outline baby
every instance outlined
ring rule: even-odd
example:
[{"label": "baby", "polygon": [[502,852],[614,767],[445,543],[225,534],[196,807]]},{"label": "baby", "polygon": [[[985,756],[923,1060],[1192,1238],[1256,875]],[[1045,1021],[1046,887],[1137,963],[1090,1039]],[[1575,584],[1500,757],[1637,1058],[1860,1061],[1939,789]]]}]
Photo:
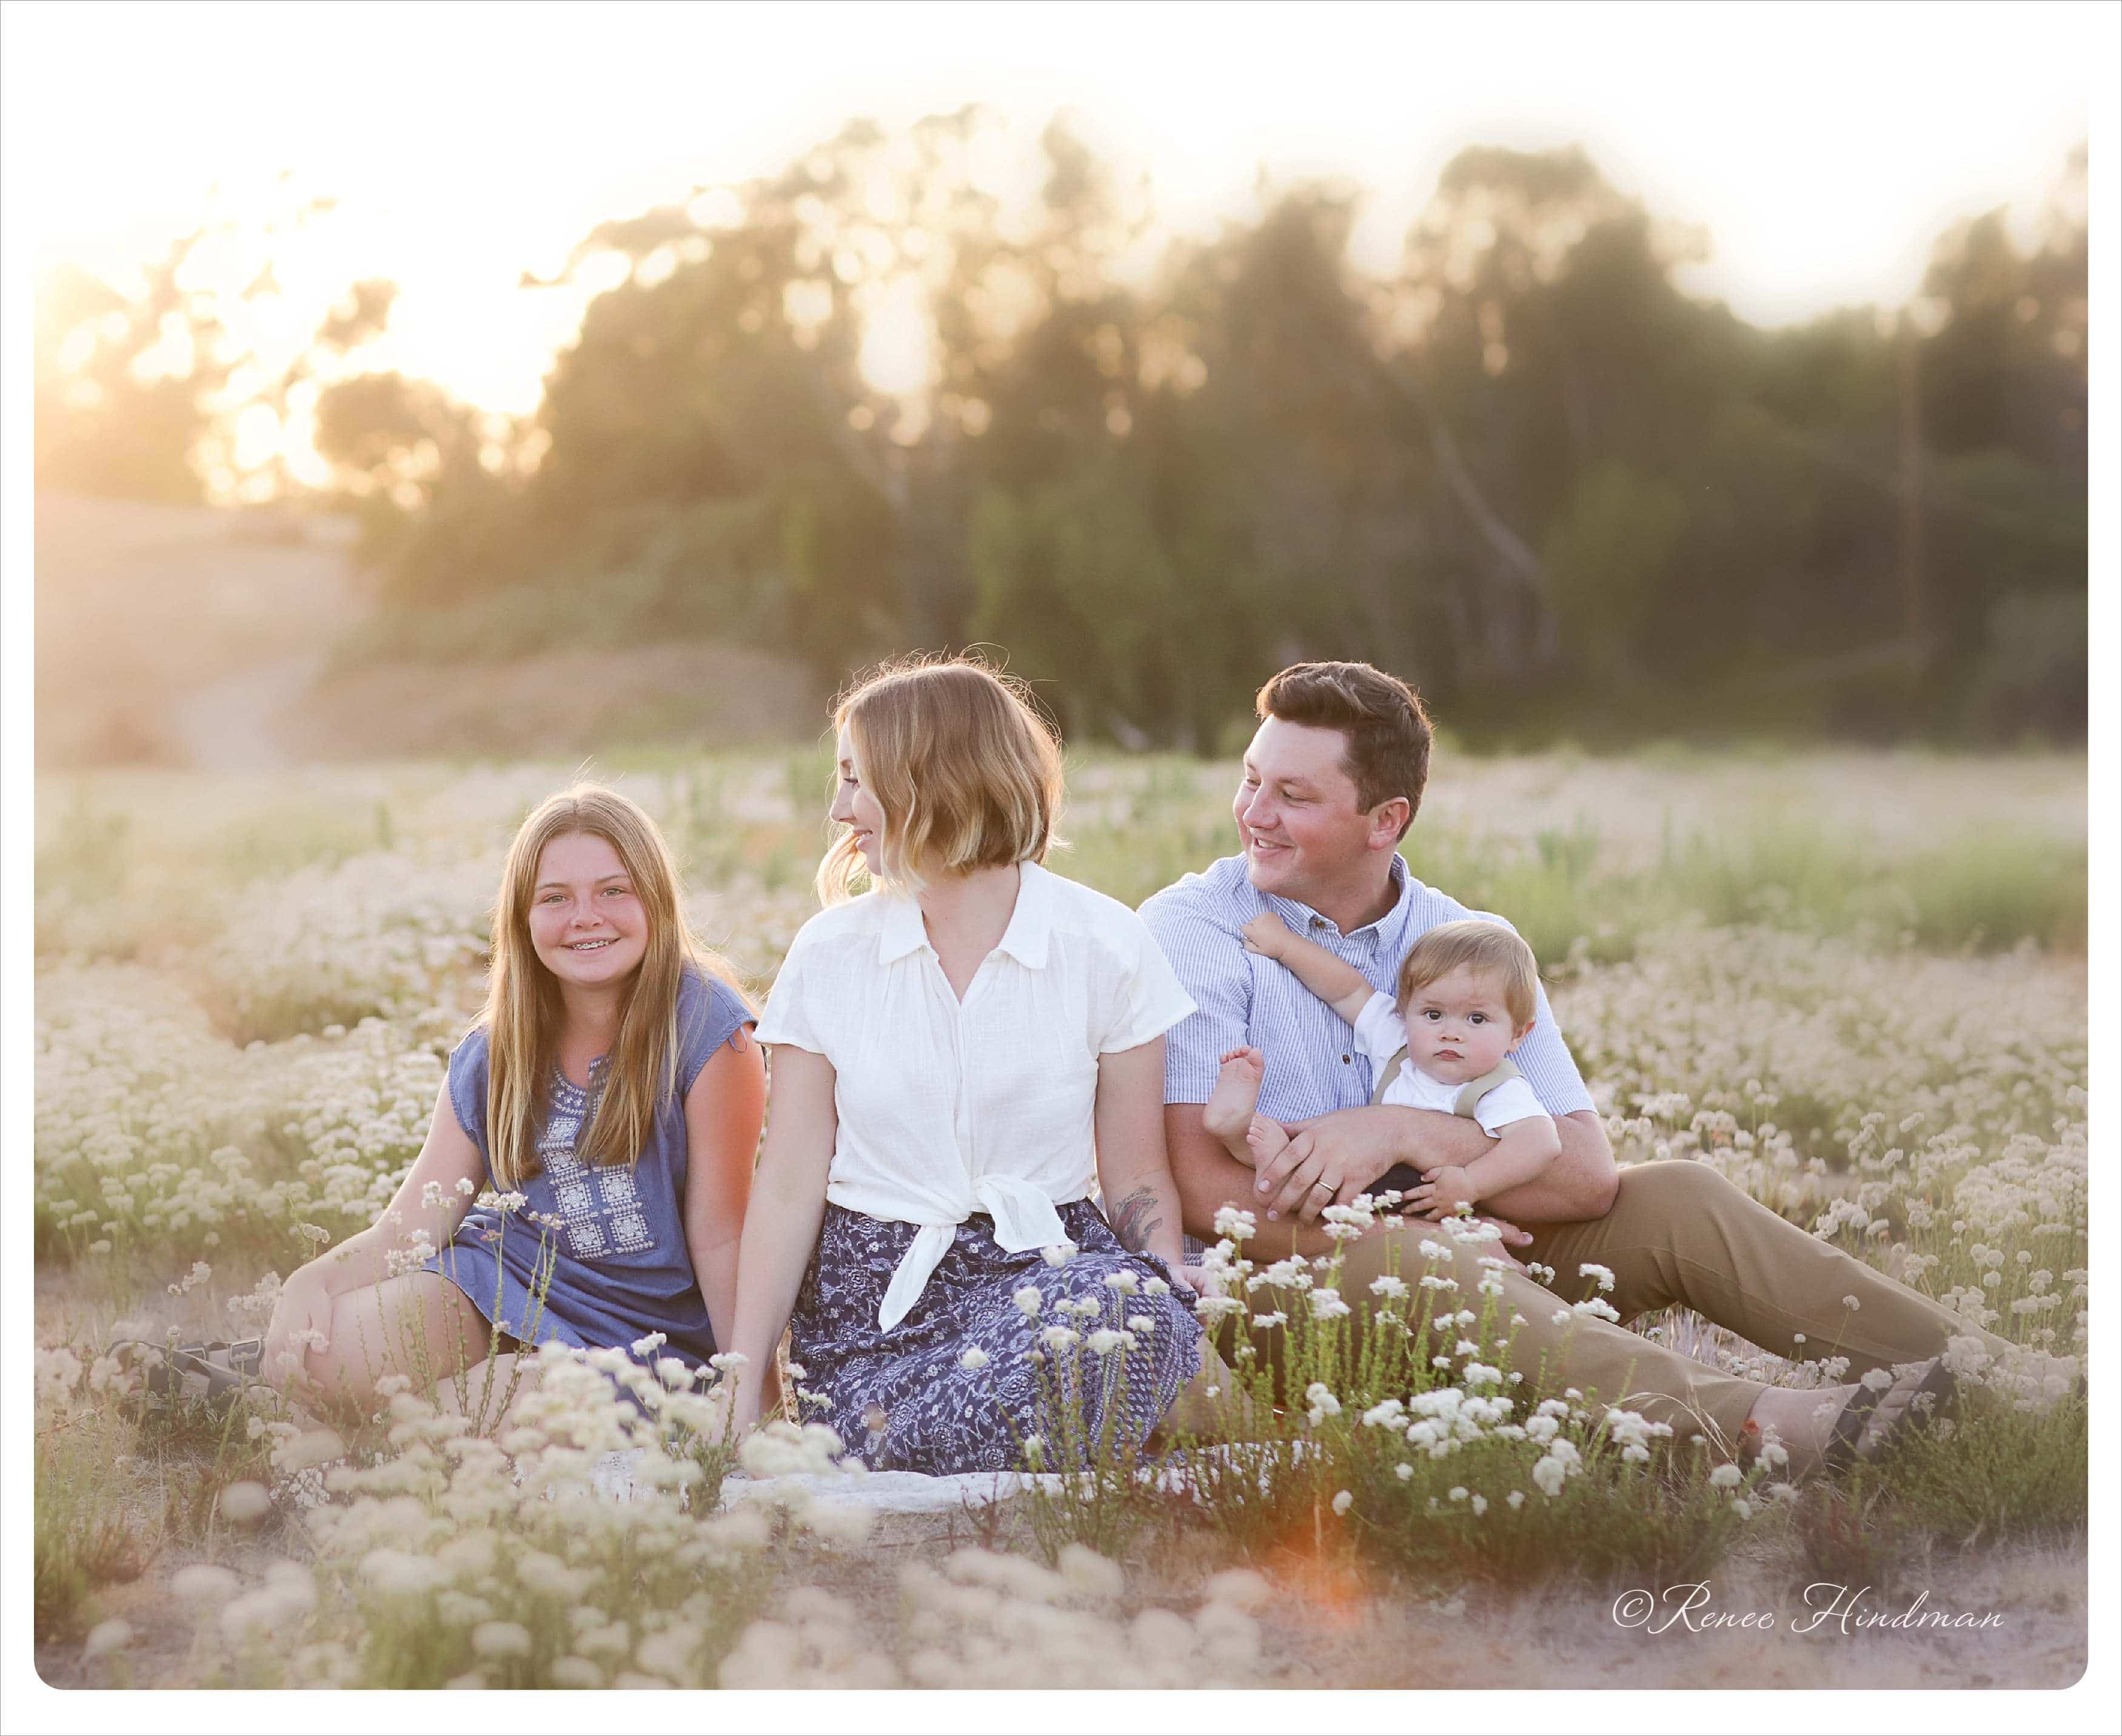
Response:
[{"label": "baby", "polygon": [[[1399,1189],[1405,1209],[1428,1216],[1448,1215],[1534,1178],[1559,1153],[1558,1129],[1507,1055],[1533,1028],[1538,970],[1531,948],[1512,930],[1498,923],[1467,919],[1440,924],[1424,934],[1405,956],[1397,979],[1397,1001],[1373,989],[1352,966],[1290,929],[1270,910],[1248,921],[1241,932],[1246,950],[1279,962],[1355,1030],[1356,1042],[1373,1064],[1374,1102],[1456,1113],[1475,1120],[1497,1142],[1472,1163],[1422,1169],[1397,1164],[1372,1186],[1373,1194]],[[1288,1142],[1291,1130],[1256,1111],[1265,1057],[1248,1046],[1225,1054],[1218,1081],[1204,1110],[1204,1124],[1238,1159],[1256,1167],[1276,1156]]]}]

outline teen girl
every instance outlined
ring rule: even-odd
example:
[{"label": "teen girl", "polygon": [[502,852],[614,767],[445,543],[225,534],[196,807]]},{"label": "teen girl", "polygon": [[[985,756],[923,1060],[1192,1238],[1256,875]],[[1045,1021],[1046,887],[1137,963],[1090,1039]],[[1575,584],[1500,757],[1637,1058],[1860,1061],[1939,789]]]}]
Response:
[{"label": "teen girl", "polygon": [[[400,1372],[423,1382],[468,1369],[480,1391],[480,1364],[493,1351],[539,1344],[623,1348],[660,1332],[660,1353],[703,1362],[733,1331],[737,1254],[764,1107],[764,1066],[747,1029],[754,1016],[718,961],[689,939],[678,907],[677,878],[666,842],[643,809],[613,791],[582,784],[549,798],[526,819],[511,846],[495,911],[488,997],[474,1027],[454,1051],[423,1149],[378,1222],[298,1270],[284,1284],[262,1348],[264,1376],[324,1401],[368,1403],[380,1377]],[[502,1194],[507,1210],[472,1206],[483,1187]]]}]

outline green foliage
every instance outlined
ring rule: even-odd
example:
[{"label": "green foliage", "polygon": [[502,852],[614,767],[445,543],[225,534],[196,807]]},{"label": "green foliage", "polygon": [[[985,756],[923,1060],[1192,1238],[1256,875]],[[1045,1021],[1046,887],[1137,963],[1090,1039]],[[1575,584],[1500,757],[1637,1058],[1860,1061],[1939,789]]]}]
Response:
[{"label": "green foliage", "polygon": [[1624,465],[1602,462],[1577,478],[1560,516],[1549,532],[1546,557],[1563,631],[1588,662],[1613,675],[1627,671],[1632,648],[1641,638],[1646,611],[1656,602],[1686,525],[1687,510],[1679,488],[1668,480],[1641,477]]},{"label": "green foliage", "polygon": [[1541,833],[1531,850],[1497,849],[1492,840],[1417,825],[1403,850],[1419,878],[1447,889],[1470,907],[1507,915],[1550,973],[1573,957],[1608,963],[1630,956],[1637,934],[1689,915],[1716,926],[1762,923],[1829,933],[1908,934],[1927,949],[1996,951],[2027,942],[2064,952],[2084,945],[2087,859],[2082,842],[1975,830],[1890,863],[1864,840],[1839,835],[1815,822],[1762,817],[1731,831],[1696,835],[1670,846],[1653,868],[1631,871],[1606,868],[1596,833],[1588,828]]},{"label": "green foliage", "polygon": [[2011,1538],[2075,1532],[2085,1526],[2088,1509],[2089,1408],[2082,1392],[2054,1405],[2026,1411],[2000,1402],[1972,1403],[1954,1426],[1917,1434],[1895,1458],[1891,1478],[1894,1498],[1914,1523],[1926,1527],[1953,1547],[1970,1548]]},{"label": "green foliage", "polygon": [[[1992,211],[1940,236],[1919,297],[1888,318],[1860,308],[1769,331],[1681,292],[1675,275],[1704,245],[1615,189],[1584,152],[1470,147],[1447,164],[1391,278],[1367,281],[1349,260],[1354,191],[1313,184],[1279,189],[1257,222],[1173,246],[1146,278],[1132,260],[1154,215],[1109,162],[1058,122],[1043,136],[1044,184],[1008,220],[975,166],[993,120],[973,108],[891,135],[858,122],[775,175],[596,226],[567,266],[618,262],[528,419],[488,415],[426,381],[361,366],[397,294],[386,279],[356,282],[301,355],[252,399],[284,414],[295,383],[311,384],[331,497],[358,512],[384,608],[341,657],[506,657],[558,647],[713,636],[793,652],[825,685],[889,652],[991,641],[1043,686],[1072,736],[1203,751],[1216,744],[1271,669],[1300,656],[1361,656],[1409,677],[1470,737],[1625,740],[1656,732],[2076,739],[2085,725],[2087,251],[2082,152],[2030,246]],[[212,227],[175,241],[131,301],[77,270],[54,278],[38,308],[36,455],[40,487],[191,501],[231,452],[226,386],[239,371],[215,307],[180,281]],[[861,366],[874,300],[914,288],[931,333],[897,396],[874,389]],[[683,709],[628,721],[628,730],[685,729]]]},{"label": "green foliage", "polygon": [[[2062,207],[2031,250],[1989,216],[1942,237],[1920,307],[1886,322],[1863,309],[1767,331],[1681,292],[1674,274],[1701,246],[1610,186],[1584,153],[1470,147],[1448,165],[1391,280],[1365,282],[1348,258],[1355,203],[1345,188],[1283,189],[1257,222],[1173,248],[1147,283],[1120,269],[1150,214],[1081,139],[1049,129],[1045,186],[1012,227],[968,166],[986,122],[974,110],[925,121],[903,141],[859,124],[703,215],[687,204],[599,226],[577,251],[624,261],[556,364],[534,422],[498,429],[414,381],[362,375],[326,392],[322,433],[369,513],[386,608],[344,656],[503,657],[557,645],[715,636],[793,650],[828,684],[888,651],[991,642],[1038,683],[1073,737],[1207,751],[1240,718],[1263,675],[1297,656],[1361,656],[1411,678],[1461,733],[1479,739],[1623,741],[1652,732],[2077,737],[2084,718],[2084,217]],[[865,294],[918,280],[932,324],[926,403],[913,411],[869,386],[860,367]]]},{"label": "green foliage", "polygon": [[1866,1470],[1860,1470],[1843,1484],[1821,1483],[1807,1490],[1791,1514],[1792,1537],[1797,1547],[1792,1588],[1800,1593],[1813,1584],[1868,1589],[1880,1596],[1891,1596],[1922,1574],[1928,1556],[1928,1537],[1911,1523],[1907,1507],[1893,1498],[1887,1486]]},{"label": "green foliage", "polygon": [[96,1591],[105,1585],[135,1580],[151,1565],[161,1546],[160,1527],[117,1465],[121,1454],[138,1448],[133,1430],[105,1408],[81,1411],[49,1427],[41,1418],[35,1441],[34,1566],[33,1582],[35,1631],[39,1642],[77,1641],[95,1618]]},{"label": "green foliage", "polygon": [[205,227],[173,242],[162,257],[143,266],[144,288],[130,300],[77,266],[61,268],[38,297],[35,356],[35,472],[37,489],[181,504],[198,503],[204,495],[194,455],[211,426],[208,403],[232,370],[219,352],[224,330],[219,318],[180,282],[190,260],[214,235]]}]

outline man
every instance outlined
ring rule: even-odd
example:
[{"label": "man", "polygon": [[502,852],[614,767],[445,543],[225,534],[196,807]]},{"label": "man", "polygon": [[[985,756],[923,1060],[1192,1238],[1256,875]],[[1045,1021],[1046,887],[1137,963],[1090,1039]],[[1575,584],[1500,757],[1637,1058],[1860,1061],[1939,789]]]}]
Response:
[{"label": "man", "polygon": [[[1213,1241],[1218,1211],[1232,1205],[1254,1212],[1258,1229],[1246,1252],[1260,1261],[1331,1251],[1320,1213],[1362,1194],[1395,1163],[1464,1166],[1489,1143],[1471,1118],[1370,1103],[1373,1079],[1348,1027],[1278,965],[1246,952],[1238,929],[1268,910],[1390,994],[1405,952],[1431,926],[1476,914],[1414,880],[1398,852],[1426,784],[1432,735],[1418,698],[1399,680],[1363,663],[1319,662],[1287,668],[1261,688],[1234,810],[1243,851],[1152,896],[1141,911],[1199,1010],[1167,1035],[1166,1138],[1187,1232]],[[1791,1225],[1704,1165],[1680,1160],[1616,1168],[1601,1121],[1541,993],[1533,1030],[1512,1057],[1558,1125],[1561,1153],[1537,1178],[1489,1201],[1510,1251],[1554,1270],[1544,1289],[1518,1268],[1498,1273],[1517,1327],[1514,1359],[1672,1426],[1681,1438],[1704,1431],[1735,1447],[1749,1424],[1776,1430],[1802,1468],[1825,1453],[1837,1421],[1861,1457],[1874,1453],[1937,1371],[1908,1372],[1881,1397],[1871,1388],[1783,1390],[1741,1380],[1560,1305],[1602,1297],[1621,1319],[1681,1304],[1782,1355],[1849,1357],[1853,1373],[1939,1357],[1953,1338],[1976,1337],[1992,1356],[2008,1348],[1933,1302]],[[1226,1053],[1250,1045],[1265,1055],[1259,1111],[1302,1130],[1256,1175],[1204,1125],[1204,1111]],[[1375,1230],[1348,1247],[1341,1289],[1358,1309],[1389,1258],[1388,1234]],[[1456,1245],[1451,1255],[1466,1298],[1485,1275],[1475,1246]]]}]

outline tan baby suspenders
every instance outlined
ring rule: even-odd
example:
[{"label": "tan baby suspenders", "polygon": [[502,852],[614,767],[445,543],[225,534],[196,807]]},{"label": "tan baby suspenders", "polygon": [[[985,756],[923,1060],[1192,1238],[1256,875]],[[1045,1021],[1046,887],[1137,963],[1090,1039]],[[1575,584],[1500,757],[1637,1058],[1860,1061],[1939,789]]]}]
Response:
[{"label": "tan baby suspenders", "polygon": [[[1512,1079],[1521,1077],[1520,1069],[1507,1058],[1489,1072],[1461,1087],[1454,1104],[1454,1114],[1470,1119],[1477,1119],[1477,1106],[1487,1094]],[[1385,1093],[1406,1062],[1407,1052],[1404,1047],[1395,1051],[1381,1071],[1370,1100],[1373,1107],[1382,1102]]]}]

